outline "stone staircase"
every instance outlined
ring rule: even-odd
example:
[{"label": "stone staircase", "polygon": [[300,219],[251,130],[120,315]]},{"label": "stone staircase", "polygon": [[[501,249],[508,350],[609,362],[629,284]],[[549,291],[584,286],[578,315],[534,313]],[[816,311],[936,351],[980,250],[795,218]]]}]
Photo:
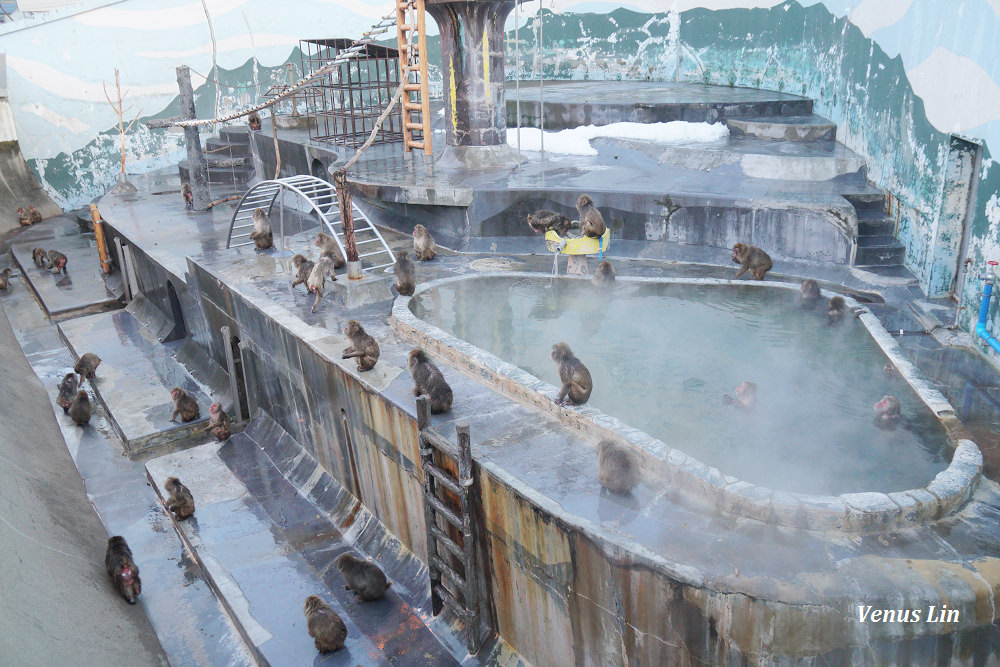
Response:
[{"label": "stone staircase", "polygon": [[[230,194],[242,194],[255,173],[252,163],[249,139],[249,129],[245,126],[221,127],[218,138],[210,137],[205,141],[204,154],[208,168],[208,180],[214,196],[224,196]],[[178,165],[181,181],[190,181],[188,160],[182,160]]]},{"label": "stone staircase", "polygon": [[883,193],[873,194],[844,194],[845,198],[853,205],[857,213],[858,229],[854,259],[852,265],[857,266],[865,266],[890,267],[902,265],[905,255],[905,246],[894,237],[895,222],[885,214],[885,199]]},{"label": "stone staircase", "polygon": [[[894,236],[895,222],[885,214],[885,199],[883,193],[860,193],[843,195],[856,210],[858,222],[857,235],[855,239],[852,265],[862,267],[901,267],[905,256],[905,248]],[[836,146],[836,125],[831,121],[815,114],[794,116],[730,118],[725,121],[730,130],[731,136],[786,142],[807,142],[814,145]]]}]

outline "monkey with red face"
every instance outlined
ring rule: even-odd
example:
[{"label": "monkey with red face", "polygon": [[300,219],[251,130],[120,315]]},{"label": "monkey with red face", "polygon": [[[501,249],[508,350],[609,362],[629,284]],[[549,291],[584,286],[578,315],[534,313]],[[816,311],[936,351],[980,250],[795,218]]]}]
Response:
[{"label": "monkey with red face", "polygon": [[749,410],[755,407],[757,398],[757,386],[754,382],[744,381],[735,389],[735,398],[729,394],[723,395],[723,401],[728,405],[734,405],[739,408]]},{"label": "monkey with red face", "polygon": [[873,409],[877,412],[874,422],[877,427],[884,430],[893,430],[898,426],[902,418],[900,411],[900,402],[896,397],[889,395],[884,395],[881,400],[874,404]]}]

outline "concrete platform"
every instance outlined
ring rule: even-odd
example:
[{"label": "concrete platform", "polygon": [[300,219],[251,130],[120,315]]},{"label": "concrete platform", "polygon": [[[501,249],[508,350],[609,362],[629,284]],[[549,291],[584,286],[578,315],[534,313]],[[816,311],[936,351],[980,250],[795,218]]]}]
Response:
[{"label": "concrete platform", "polygon": [[[754,89],[707,85],[703,84],[642,81],[545,81],[544,126],[546,130],[557,130],[587,125],[602,125],[618,122],[637,122],[648,123],[680,120],[692,122],[715,122],[731,118],[812,114],[812,99],[784,93]],[[521,126],[539,128],[541,120],[541,91],[538,82],[523,80],[520,84],[520,102]],[[517,102],[513,90],[509,90],[506,99],[507,126],[517,126]]]},{"label": "concrete platform", "polygon": [[[23,231],[12,244],[11,249],[15,262],[19,265],[29,286],[35,293],[50,317],[60,319],[73,315],[110,309],[119,306],[121,278],[115,274],[105,277],[100,268],[96,242],[92,234],[81,234],[79,225],[74,217],[62,215],[46,220]],[[35,267],[32,258],[32,250],[36,247],[59,250],[67,256],[67,274],[57,274]]]},{"label": "concrete platform", "polygon": [[[360,604],[346,589],[334,562],[344,552],[358,553],[323,509],[295,489],[270,457],[284,453],[284,467],[295,474],[308,491],[318,491],[323,497],[344,500],[330,485],[332,480],[265,415],[223,445],[210,444],[151,460],[146,465],[147,475],[162,496],[161,483],[170,475],[177,476],[191,489],[197,508],[193,519],[174,523],[214,585],[263,662],[273,665],[366,665],[377,664],[438,665],[458,664],[465,652],[438,639],[426,626],[427,611],[412,606],[400,593],[415,594],[429,608],[425,571],[412,572],[408,581],[397,578],[400,573],[386,570],[393,585],[382,600]],[[341,617],[349,629],[346,648],[320,657],[306,631],[302,603],[309,594],[320,595]],[[402,561],[397,554],[390,567]]]},{"label": "concrete platform", "polygon": [[[255,663],[235,628],[196,564],[166,519],[146,479],[143,463],[125,457],[101,405],[96,405],[95,414],[87,428],[79,428],[55,404],[58,382],[73,366],[75,359],[61,339],[56,326],[47,319],[30,293],[23,289],[13,289],[1,299],[2,307],[27,358],[46,391],[64,442],[60,441],[58,446],[67,448],[86,487],[87,497],[99,514],[108,535],[124,535],[129,543],[141,573],[143,589],[136,606],[128,610],[147,615],[172,665],[228,665],[234,667],[248,667]],[[100,557],[87,566],[93,569],[102,586],[108,585]],[[80,651],[74,664],[85,664],[85,652]],[[120,664],[137,664],[134,657]],[[117,598],[117,602],[128,607],[124,600]],[[107,660],[96,664],[113,664]]]},{"label": "concrete platform", "polygon": [[[63,322],[59,326],[59,330],[76,358],[87,352],[94,352],[102,359],[92,390],[107,409],[111,425],[125,443],[130,453],[155,446],[202,437],[212,399],[172,355],[176,346],[160,344],[127,310],[86,316]],[[169,422],[174,408],[169,393],[173,387],[181,387],[199,403],[201,419],[189,423]]]},{"label": "concrete platform", "polygon": [[837,126],[831,121],[816,114],[800,116],[734,118],[725,120],[732,136],[745,136],[765,139],[806,142],[817,141],[835,141]]}]

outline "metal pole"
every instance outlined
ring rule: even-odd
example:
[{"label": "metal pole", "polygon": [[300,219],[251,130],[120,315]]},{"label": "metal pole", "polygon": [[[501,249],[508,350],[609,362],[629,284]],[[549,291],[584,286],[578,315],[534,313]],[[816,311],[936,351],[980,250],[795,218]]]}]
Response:
[{"label": "metal pole", "polygon": [[540,103],[540,148],[544,156],[544,64],[542,48],[544,19],[543,14],[543,2],[540,0],[539,11],[539,36],[537,46],[537,50],[539,59]]},{"label": "metal pole", "polygon": [[516,97],[516,132],[518,159],[518,165],[521,161],[521,137],[520,133],[521,125],[520,100],[519,88],[520,72],[520,61],[519,54],[520,48],[519,35],[520,1],[515,4],[515,75]]},{"label": "metal pole", "polygon": [[[193,207],[197,210],[206,210],[211,202],[211,197],[209,192],[207,168],[202,152],[198,126],[184,126],[184,132],[189,170],[189,176],[193,197]],[[182,65],[176,68],[177,79],[179,90],[180,116],[187,121],[196,119],[195,103],[189,67]]]}]

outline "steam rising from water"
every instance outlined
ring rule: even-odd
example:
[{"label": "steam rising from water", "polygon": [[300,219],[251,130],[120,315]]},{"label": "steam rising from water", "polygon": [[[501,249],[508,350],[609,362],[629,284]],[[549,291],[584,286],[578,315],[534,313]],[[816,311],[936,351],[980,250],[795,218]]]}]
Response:
[{"label": "steam rising from water", "polygon": [[[596,383],[590,404],[723,472],[750,482],[787,491],[818,494],[876,491],[888,492],[923,486],[947,465],[945,430],[902,379],[884,376],[886,358],[859,322],[852,318],[838,326],[827,327],[822,309],[804,311],[798,307],[798,295],[787,290],[741,287],[619,283],[612,295],[595,294],[586,281],[537,279],[484,277],[449,283],[413,299],[410,306],[418,317],[495,355],[558,387],[558,375],[549,355],[553,342],[565,341],[590,370]],[[893,394],[902,401],[903,425],[892,432],[874,427],[872,405],[885,394]],[[747,412],[724,404],[722,398],[745,379],[758,384],[757,408]]]}]

